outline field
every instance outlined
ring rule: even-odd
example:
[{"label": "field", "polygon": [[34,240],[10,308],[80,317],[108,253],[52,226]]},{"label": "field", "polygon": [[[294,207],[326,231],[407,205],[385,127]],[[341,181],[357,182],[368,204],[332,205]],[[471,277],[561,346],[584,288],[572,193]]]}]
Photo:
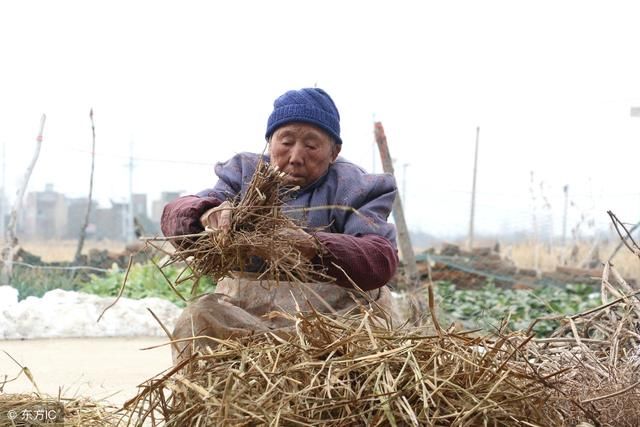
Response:
[{"label": "field", "polygon": [[[511,259],[521,268],[535,268],[537,253],[539,267],[543,271],[552,271],[559,265],[573,266],[577,267],[588,259],[593,247],[590,243],[581,243],[576,245],[577,249],[572,259],[572,246],[556,246],[548,247],[544,245],[535,245],[531,243],[519,243],[521,244],[505,245],[503,256]],[[640,280],[640,260],[625,247],[621,247],[612,261],[616,268],[624,277]],[[604,262],[608,259],[618,245],[617,240],[598,246],[599,259]]]},{"label": "field", "polygon": [[[502,257],[513,261],[518,267],[534,269],[536,265],[543,271],[552,271],[559,265],[572,266],[577,267],[582,263],[587,261],[593,249],[593,245],[588,242],[583,242],[573,246],[563,246],[559,245],[551,246],[526,242],[503,245],[500,253]],[[24,249],[42,258],[44,262],[65,261],[72,261],[77,245],[77,240],[25,240],[20,243]],[[617,270],[627,277],[640,279],[640,259],[623,246],[618,252],[613,261]],[[120,241],[101,240],[103,241],[86,240],[82,253],[87,253],[90,249],[106,250],[117,253],[122,252],[125,248],[125,243]],[[599,245],[597,251],[602,262],[611,255],[618,244],[617,240]],[[480,242],[479,246],[492,246],[495,242]]]},{"label": "field", "polygon": [[[21,242],[21,246],[27,251],[42,258],[44,262],[66,261],[72,261],[77,247],[77,240],[26,240]],[[90,240],[86,240],[83,249],[83,253],[87,254],[90,249],[106,250],[118,253],[125,249],[125,243],[120,241],[100,240],[102,241]]]}]

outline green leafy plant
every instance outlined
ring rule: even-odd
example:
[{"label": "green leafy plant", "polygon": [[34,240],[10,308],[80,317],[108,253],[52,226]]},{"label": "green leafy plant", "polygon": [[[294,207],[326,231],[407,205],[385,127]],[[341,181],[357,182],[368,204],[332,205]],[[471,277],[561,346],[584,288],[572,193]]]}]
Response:
[{"label": "green leafy plant", "polygon": [[[569,284],[564,287],[543,287],[533,290],[518,290],[497,288],[492,282],[487,282],[483,288],[475,290],[462,290],[456,289],[455,284],[448,282],[437,282],[438,305],[444,316],[444,322],[461,321],[467,328],[481,328],[485,330],[494,330],[499,327],[504,319],[509,319],[508,326],[514,330],[520,330],[527,329],[533,320],[546,316],[559,315],[570,315],[579,313],[600,304],[599,295],[591,286],[580,284]],[[549,320],[541,320],[534,325],[533,330],[539,336],[546,336],[559,326],[559,321]]]},{"label": "green leafy plant", "polygon": [[75,290],[82,286],[82,276],[75,271],[60,269],[28,268],[17,264],[13,269],[11,285],[18,290],[19,299],[22,300],[30,296],[41,297],[47,292],[54,289]]},{"label": "green leafy plant", "polygon": [[[147,297],[157,297],[167,299],[184,308],[185,303],[172,289],[167,280],[174,284],[179,277],[186,277],[188,273],[183,266],[171,265],[160,269],[152,263],[132,265],[129,271],[123,293],[124,297],[139,299]],[[90,281],[81,287],[81,291],[104,296],[116,296],[119,292],[125,278],[125,272],[115,270],[102,277],[95,275],[91,277]],[[175,287],[186,300],[192,297],[191,291],[194,284],[193,280],[186,280]],[[206,292],[210,292],[215,288],[211,279],[207,277],[202,277],[199,282],[197,288],[198,295]]]}]

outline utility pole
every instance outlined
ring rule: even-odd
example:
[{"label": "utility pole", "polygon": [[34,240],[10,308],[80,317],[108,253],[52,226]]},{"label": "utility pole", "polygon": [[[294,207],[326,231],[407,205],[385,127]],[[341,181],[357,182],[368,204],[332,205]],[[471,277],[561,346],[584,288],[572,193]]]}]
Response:
[{"label": "utility pole", "polygon": [[563,214],[562,237],[562,246],[564,247],[566,244],[567,225],[568,205],[568,190],[569,186],[565,185],[563,188],[564,196],[564,207]]},{"label": "utility pole", "polygon": [[130,153],[128,166],[129,178],[129,200],[127,213],[126,220],[126,229],[124,233],[125,238],[128,243],[134,240],[134,217],[133,194],[133,171],[134,167],[133,156],[133,140],[131,138],[129,148]]},{"label": "utility pole", "polygon": [[1,236],[5,237],[5,227],[6,197],[6,145],[3,141],[2,150],[2,190],[0,194],[0,228]]},{"label": "utility pole", "polygon": [[631,107],[630,112],[631,117],[633,117],[640,118],[640,107]]},{"label": "utility pole", "polygon": [[538,223],[537,218],[537,198],[536,200],[534,181],[535,183],[534,175],[534,171],[530,171],[530,193],[532,204],[532,223],[534,239],[534,269],[539,277],[539,247],[538,243],[539,239]]},{"label": "utility pole", "polygon": [[474,157],[473,178],[472,185],[471,206],[470,213],[469,236],[468,240],[469,242],[469,250],[472,250],[474,241],[474,227],[475,207],[476,189],[477,167],[478,159],[479,137],[479,133],[480,129],[478,126],[476,129],[475,152]]}]

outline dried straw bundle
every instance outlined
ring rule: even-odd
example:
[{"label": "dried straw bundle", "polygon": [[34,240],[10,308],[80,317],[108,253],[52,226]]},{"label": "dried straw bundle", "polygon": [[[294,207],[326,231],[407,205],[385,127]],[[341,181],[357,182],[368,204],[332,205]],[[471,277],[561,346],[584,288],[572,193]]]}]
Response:
[{"label": "dried straw bundle", "polygon": [[[184,262],[190,267],[176,283],[206,275],[216,279],[231,275],[235,271],[244,270],[257,260],[258,256],[264,263],[261,277],[276,281],[281,280],[293,280],[308,281],[312,276],[327,278],[314,271],[310,262],[301,255],[295,244],[295,235],[286,232],[299,226],[282,212],[282,199],[290,191],[295,191],[297,187],[287,189],[282,185],[285,174],[276,167],[260,160],[246,192],[239,201],[234,201],[228,209],[232,210],[231,227],[227,232],[219,230],[206,230],[199,234],[168,238],[176,242],[176,246],[187,248],[178,250],[172,254],[169,263]],[[186,238],[191,240],[190,245],[180,245],[180,241]],[[320,251],[320,243],[312,241],[316,248]]]},{"label": "dried straw bundle", "polygon": [[327,316],[317,313],[296,317],[296,332],[287,339],[270,334],[258,335],[238,340],[211,340],[217,344],[215,349],[195,356],[145,384],[139,394],[125,405],[131,413],[139,415],[139,421],[170,426],[238,425],[507,425],[545,425],[544,402],[552,390],[544,386],[552,382],[553,372],[542,368],[535,371],[520,358],[529,340],[517,333],[491,339],[453,333],[430,336],[417,336],[418,330],[390,330],[378,324],[368,311],[343,317]]},{"label": "dried straw bundle", "polygon": [[638,298],[639,291],[632,288],[608,262],[604,267],[601,287],[602,305],[594,309],[562,319],[564,323],[548,338],[536,340],[538,345],[536,361],[551,369],[564,369],[562,384],[552,396],[551,404],[546,406],[550,417],[564,420],[567,425],[575,425],[581,421],[592,421],[594,425],[623,426],[640,426],[640,335],[640,302]]},{"label": "dried straw bundle", "polygon": [[117,426],[118,418],[115,414],[114,408],[106,406],[84,398],[75,399],[63,398],[57,398],[35,394],[9,394],[1,393],[0,398],[0,427],[19,426],[59,425],[83,427],[88,426]]}]

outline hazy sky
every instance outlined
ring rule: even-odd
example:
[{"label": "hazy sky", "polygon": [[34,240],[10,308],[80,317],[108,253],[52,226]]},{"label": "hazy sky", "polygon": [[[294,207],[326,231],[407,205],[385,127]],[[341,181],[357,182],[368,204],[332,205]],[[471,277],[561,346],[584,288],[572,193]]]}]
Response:
[{"label": "hazy sky", "polygon": [[571,202],[569,228],[577,224],[580,214],[606,225],[608,208],[627,221],[640,220],[640,191],[636,183],[640,158],[640,118],[630,117],[631,106],[640,106],[640,2],[546,1],[449,1],[445,2],[269,1],[204,2],[126,1],[26,1],[0,3],[0,143],[6,145],[6,186],[12,197],[32,154],[41,113],[48,114],[42,150],[28,189],[40,190],[49,182],[59,191],[80,197],[88,192],[91,136],[88,111],[94,109],[97,136],[95,194],[102,203],[127,197],[129,144],[135,159],[134,191],[156,195],[163,190],[182,190],[191,194],[214,184],[213,164],[241,151],[262,151],[266,121],[274,98],[286,90],[317,85],[330,92],[342,114],[343,156],[371,170],[381,171],[373,145],[373,119],[383,121],[397,168],[399,186],[406,182],[407,216],[411,226],[433,234],[466,233],[468,224],[475,130],[480,125],[480,141],[476,229],[482,232],[512,231],[532,227],[534,210],[539,224],[552,219],[558,233],[563,208],[562,187],[568,184]]}]

